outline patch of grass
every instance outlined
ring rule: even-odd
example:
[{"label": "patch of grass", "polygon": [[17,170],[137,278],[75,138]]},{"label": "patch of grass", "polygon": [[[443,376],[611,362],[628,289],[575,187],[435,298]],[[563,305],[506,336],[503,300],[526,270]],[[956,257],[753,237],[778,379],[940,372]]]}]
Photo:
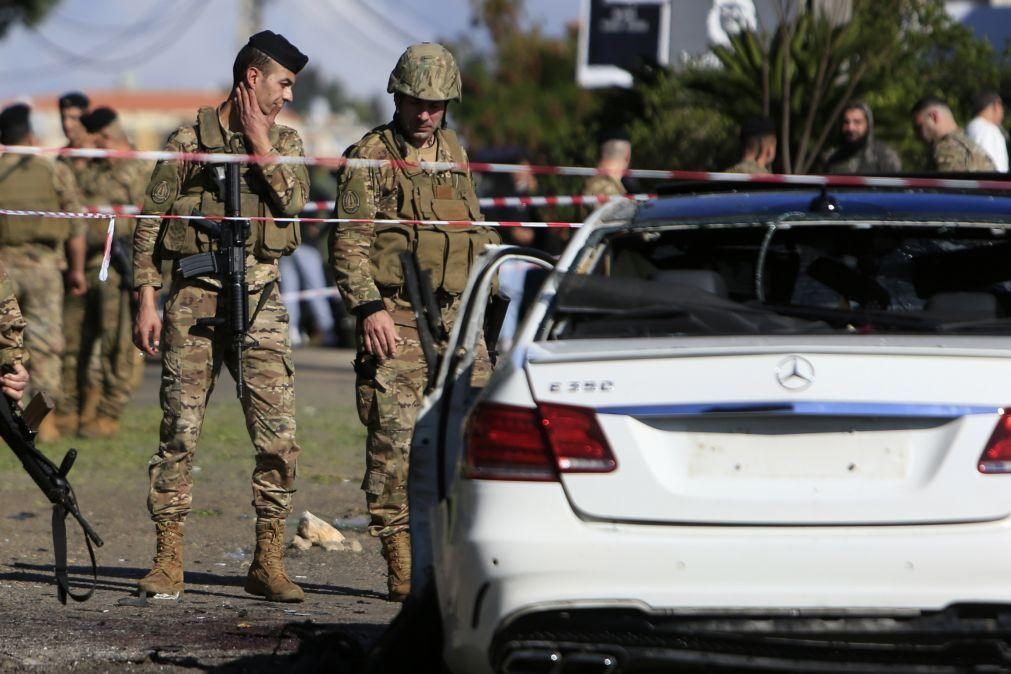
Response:
[{"label": "patch of grass", "polygon": [[[301,448],[298,467],[299,478],[324,483],[337,483],[344,479],[360,480],[364,470],[364,431],[351,400],[326,408],[299,404],[296,411],[297,440]],[[57,465],[69,447],[78,448],[78,458],[71,475],[85,478],[100,477],[112,483],[127,480],[146,480],[146,464],[157,449],[161,411],[159,405],[130,403],[121,421],[121,432],[116,438],[108,440],[68,438],[39,446]],[[225,386],[216,389],[206,416],[194,462],[201,470],[235,477],[247,481],[252,470],[254,451],[250,442],[239,403]],[[13,473],[23,471],[13,452],[0,450],[0,486],[4,485]]]}]

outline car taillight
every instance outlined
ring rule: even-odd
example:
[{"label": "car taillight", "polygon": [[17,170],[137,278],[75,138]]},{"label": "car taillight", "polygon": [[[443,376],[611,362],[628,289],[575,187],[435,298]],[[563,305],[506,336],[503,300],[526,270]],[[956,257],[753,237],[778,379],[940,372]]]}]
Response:
[{"label": "car taillight", "polygon": [[994,430],[991,435],[983,452],[979,459],[978,466],[979,472],[988,474],[1005,473],[1011,473],[1011,412],[1004,410],[1001,415]]},{"label": "car taillight", "polygon": [[616,468],[616,462],[601,429],[597,423],[595,411],[589,408],[552,404],[539,404],[538,408],[542,421],[542,425],[547,434],[559,471],[564,472],[610,472]]},{"label": "car taillight", "polygon": [[470,413],[465,432],[465,456],[464,475],[470,478],[485,479],[555,481],[561,473],[614,471],[617,464],[591,409],[564,405],[542,404],[536,409],[516,407],[494,403],[481,403]]}]

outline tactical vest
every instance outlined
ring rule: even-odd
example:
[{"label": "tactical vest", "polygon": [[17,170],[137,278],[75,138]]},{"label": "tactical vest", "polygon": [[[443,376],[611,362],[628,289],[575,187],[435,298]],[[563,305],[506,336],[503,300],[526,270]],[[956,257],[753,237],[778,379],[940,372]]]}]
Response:
[{"label": "tactical vest", "polygon": [[[272,218],[272,205],[260,195],[270,189],[259,171],[250,164],[241,164],[240,169],[240,203],[242,217],[268,218],[251,221],[246,250],[260,260],[272,260],[291,253],[301,242],[300,228],[292,222],[276,223]],[[203,169],[186,178],[180,188],[180,193],[169,210],[169,214],[190,215],[198,212],[206,216],[222,216],[226,213],[223,198],[223,185],[215,180],[212,166],[206,164]],[[159,242],[159,254],[164,259],[173,259],[217,249],[218,242],[186,220],[165,219],[162,224]],[[246,147],[239,136],[234,137],[235,147],[227,147],[222,133],[216,108],[205,107],[199,110],[195,129],[201,153],[217,153],[246,154]],[[275,125],[270,131],[271,144],[277,143],[279,132]]]},{"label": "tactical vest", "polygon": [[[54,185],[54,168],[48,161],[37,157],[8,155],[0,161],[0,208],[16,210],[61,211],[61,203]],[[0,215],[0,246],[11,246],[32,243],[44,243],[55,247],[67,240],[71,231],[71,220],[30,216],[20,216]]]},{"label": "tactical vest", "polygon": [[[432,287],[453,294],[463,293],[473,261],[486,245],[500,243],[499,235],[488,227],[468,225],[377,224],[370,254],[372,276],[380,289],[400,287],[404,283],[399,253],[410,250],[415,251],[421,270],[429,271]],[[474,221],[480,217],[472,185],[466,170],[460,168],[437,174],[430,173],[418,168],[398,168],[394,172],[398,193],[398,209],[396,214],[377,213],[377,219]],[[464,163],[465,157],[454,132],[443,129],[438,132],[455,163]],[[394,132],[388,125],[379,135],[394,160],[404,160]]]}]

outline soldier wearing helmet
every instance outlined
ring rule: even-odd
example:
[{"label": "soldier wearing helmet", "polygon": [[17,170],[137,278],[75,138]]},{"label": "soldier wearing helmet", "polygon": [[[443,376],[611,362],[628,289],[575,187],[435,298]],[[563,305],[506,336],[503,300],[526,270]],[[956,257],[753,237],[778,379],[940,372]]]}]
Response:
[{"label": "soldier wearing helmet", "polygon": [[[454,133],[445,126],[448,103],[461,97],[460,73],[452,54],[440,44],[424,43],[408,47],[389,76],[388,90],[394,97],[396,111],[392,121],[374,129],[345,151],[345,158],[390,161],[378,167],[361,168],[346,166],[337,173],[336,217],[357,222],[337,224],[330,238],[331,264],[345,304],[357,317],[356,395],[360,419],[367,429],[366,473],[362,484],[371,518],[370,533],[380,538],[389,571],[389,598],[401,602],[410,591],[411,557],[406,483],[411,437],[428,371],[404,284],[399,253],[414,250],[422,272],[428,272],[446,329],[450,330],[474,259],[486,245],[501,242],[496,231],[475,224],[378,224],[375,220],[465,221],[470,223],[483,220],[469,170],[465,166],[443,171],[420,167],[419,162],[450,162],[466,165],[467,156]],[[478,355],[475,378],[479,384],[491,373],[486,351]]]}]

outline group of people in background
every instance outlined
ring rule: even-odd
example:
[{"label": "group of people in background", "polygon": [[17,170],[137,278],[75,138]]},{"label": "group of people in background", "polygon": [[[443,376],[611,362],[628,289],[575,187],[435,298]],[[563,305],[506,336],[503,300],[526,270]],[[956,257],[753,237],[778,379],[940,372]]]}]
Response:
[{"label": "group of people in background", "polygon": [[[48,393],[57,411],[45,418],[38,432],[42,441],[55,441],[63,435],[100,438],[117,435],[120,417],[142,376],[141,359],[131,342],[131,295],[128,252],[132,226],[128,219],[117,219],[116,241],[123,259],[110,270],[108,282],[99,283],[108,219],[51,218],[5,215],[0,233],[0,262],[6,267],[28,326],[24,336],[34,388]],[[7,209],[80,213],[88,206],[104,204],[125,205],[139,202],[151,167],[140,160],[85,159],[61,156],[54,162],[36,156],[7,154],[0,157],[0,202]],[[133,149],[114,111],[106,107],[92,108],[86,95],[74,91],[59,98],[61,121],[69,148]],[[0,142],[10,145],[37,145],[27,104],[14,104],[0,112]]]},{"label": "group of people in background", "polygon": [[[974,96],[972,102],[973,118],[964,131],[960,128],[950,107],[943,99],[933,96],[922,97],[911,109],[912,124],[918,138],[925,144],[928,155],[927,172],[1009,172],[1007,134],[1002,125],[1005,105],[996,91],[982,91]],[[852,175],[893,175],[903,171],[900,156],[888,145],[875,137],[873,112],[868,104],[854,100],[843,109],[839,129],[839,145],[824,156],[817,173]],[[760,117],[746,120],[740,130],[740,160],[725,170],[732,173],[762,174],[771,172],[777,149],[777,131],[771,119]]]}]

